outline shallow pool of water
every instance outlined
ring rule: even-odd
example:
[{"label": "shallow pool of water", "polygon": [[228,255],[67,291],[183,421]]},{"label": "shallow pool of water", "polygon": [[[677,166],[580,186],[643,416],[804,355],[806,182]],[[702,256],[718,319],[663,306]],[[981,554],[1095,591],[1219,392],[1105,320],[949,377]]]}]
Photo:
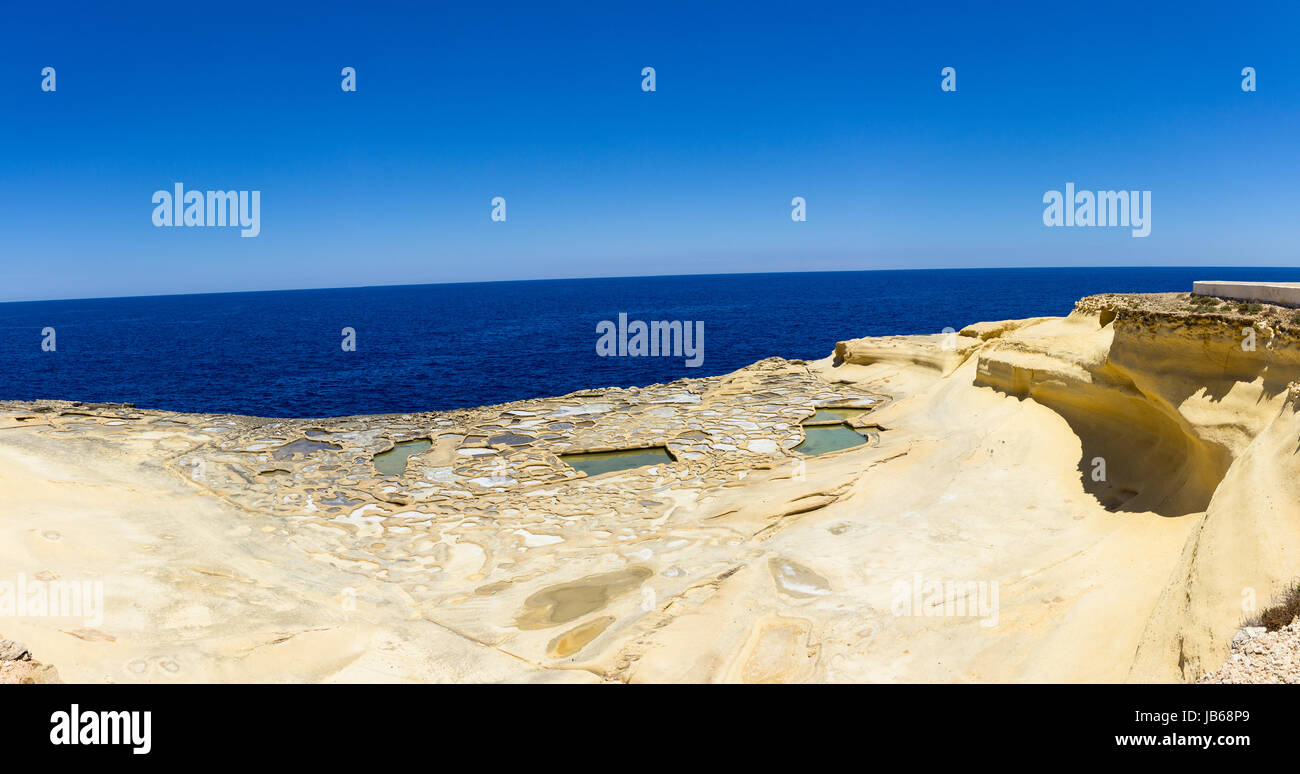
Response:
[{"label": "shallow pool of water", "polygon": [[866,443],[869,439],[842,423],[837,425],[809,426],[804,427],[805,440],[793,448],[795,452],[810,456],[815,456],[856,446]]},{"label": "shallow pool of water", "polygon": [[373,461],[376,468],[381,474],[401,477],[405,474],[408,458],[431,448],[431,442],[426,438],[396,443],[394,448],[374,456]]},{"label": "shallow pool of water", "polygon": [[813,424],[839,424],[873,410],[869,408],[843,407],[821,407],[815,409],[815,414],[802,423],[806,425]]},{"label": "shallow pool of water", "polygon": [[674,462],[664,446],[645,448],[602,452],[567,454],[559,456],[561,460],[575,469],[584,472],[589,476],[657,464]]}]

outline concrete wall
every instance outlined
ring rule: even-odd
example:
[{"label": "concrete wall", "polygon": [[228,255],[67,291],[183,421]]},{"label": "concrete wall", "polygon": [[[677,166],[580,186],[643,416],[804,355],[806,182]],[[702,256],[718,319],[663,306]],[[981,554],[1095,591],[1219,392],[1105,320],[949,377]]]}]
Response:
[{"label": "concrete wall", "polygon": [[1300,307],[1300,283],[1275,282],[1195,281],[1192,294],[1238,300],[1263,302],[1292,307]]}]

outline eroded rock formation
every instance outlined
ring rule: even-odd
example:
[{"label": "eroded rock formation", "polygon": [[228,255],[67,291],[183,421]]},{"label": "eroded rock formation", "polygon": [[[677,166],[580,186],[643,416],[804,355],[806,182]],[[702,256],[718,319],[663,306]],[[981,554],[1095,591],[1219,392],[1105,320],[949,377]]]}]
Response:
[{"label": "eroded rock formation", "polygon": [[[732,374],[635,389],[606,389],[456,412],[302,420],[187,414],[52,402],[0,404],[0,568],[36,581],[102,583],[103,616],[15,617],[4,623],[74,681],[980,681],[1191,680],[1222,664],[1252,598],[1261,606],[1300,571],[1300,506],[1297,327],[1289,309],[1189,302],[1185,295],[1087,297],[1068,317],[979,323],[957,333],[848,340],[816,364],[769,359]],[[870,442],[812,458],[795,450],[811,430],[802,424],[826,405],[872,409],[846,422]],[[564,462],[567,453],[648,447],[666,449],[669,461],[590,477]],[[375,457],[417,438],[424,441],[394,476],[376,468]]]}]

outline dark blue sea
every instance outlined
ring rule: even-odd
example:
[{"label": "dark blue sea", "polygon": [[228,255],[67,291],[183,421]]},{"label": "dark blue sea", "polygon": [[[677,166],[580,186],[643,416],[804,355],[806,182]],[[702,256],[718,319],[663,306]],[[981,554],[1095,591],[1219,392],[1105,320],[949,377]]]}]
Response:
[{"label": "dark blue sea", "polygon": [[[92,402],[132,402],[141,407],[182,411],[298,417],[423,411],[483,405],[605,386],[631,386],[725,373],[770,356],[816,360],[831,353],[837,340],[872,335],[934,333],[979,321],[1068,313],[1078,297],[1101,292],[1189,291],[1195,279],[1264,279],[1300,281],[1300,269],[1201,268],[942,269],[938,270],[725,275],[506,282],[0,303],[0,399],[62,399]],[[616,320],[621,311],[631,320],[704,321],[704,357],[700,367],[686,368],[683,357],[598,357],[596,324]],[[356,330],[356,352],[343,352],[341,330],[348,326]],[[42,351],[42,329],[54,328],[56,351]]]}]

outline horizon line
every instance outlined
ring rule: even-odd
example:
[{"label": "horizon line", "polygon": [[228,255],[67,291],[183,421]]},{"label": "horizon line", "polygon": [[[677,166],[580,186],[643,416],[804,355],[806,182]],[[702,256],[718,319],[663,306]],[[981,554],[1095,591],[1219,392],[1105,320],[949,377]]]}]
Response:
[{"label": "horizon line", "polygon": [[[1010,266],[895,268],[837,269],[814,269],[801,271],[725,272],[706,272],[675,274],[650,274],[552,277],[526,279],[472,280],[441,282],[388,283],[369,285],[354,285],[287,288],[269,288],[253,290],[226,290],[168,293],[151,293],[121,296],[76,296],[59,298],[17,299],[0,300],[0,305],[70,301],[128,300],[133,299],[220,295],[374,289],[406,287],[496,284],[535,282],[588,281],[615,279],[658,279],[676,277],[712,277],[847,273],[1034,270],[1052,271],[1056,270],[1195,269],[1199,268],[1240,270],[1251,269],[1271,270],[1300,268],[1284,266],[1263,266],[1137,265],[1128,266],[1095,265],[1091,266]],[[1209,282],[1217,280],[1205,279],[1197,281]]]}]

